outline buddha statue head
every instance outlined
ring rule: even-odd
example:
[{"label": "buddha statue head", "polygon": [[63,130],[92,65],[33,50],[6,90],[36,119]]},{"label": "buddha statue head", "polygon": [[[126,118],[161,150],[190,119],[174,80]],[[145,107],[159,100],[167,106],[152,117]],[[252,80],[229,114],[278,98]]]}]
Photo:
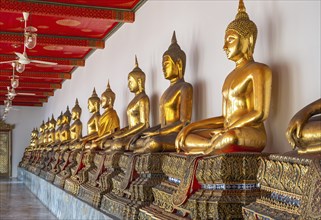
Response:
[{"label": "buddha statue head", "polygon": [[95,88],[94,87],[92,95],[88,100],[88,109],[90,113],[97,112],[99,111],[100,105],[100,100],[96,92]]},{"label": "buddha statue head", "polygon": [[78,98],[76,98],[75,105],[72,109],[72,116],[71,116],[73,120],[75,120],[80,119],[80,118],[82,111],[81,107],[79,105]]},{"label": "buddha statue head", "polygon": [[101,104],[102,108],[107,109],[112,108],[114,104],[115,98],[115,93],[111,90],[110,85],[108,80],[107,89],[102,93],[101,98]]},{"label": "buddha statue head", "polygon": [[67,109],[63,115],[62,120],[62,124],[69,124],[71,119],[71,114],[69,108],[69,106],[67,106]]},{"label": "buddha statue head", "polygon": [[61,110],[61,114],[57,117],[56,123],[56,127],[59,128],[59,127],[62,123],[62,119],[63,113]]},{"label": "buddha statue head", "polygon": [[225,34],[225,42],[223,48],[227,55],[228,59],[229,59],[235,62],[239,61],[243,58],[249,60],[253,59],[254,49],[257,37],[257,32],[258,34],[257,28],[254,22],[250,20],[245,8],[243,0],[240,0],[239,3],[238,12],[235,18],[227,27]]},{"label": "buddha statue head", "polygon": [[56,119],[55,121],[54,117],[52,113],[52,117],[49,123],[50,130],[53,129],[55,129],[56,125]]},{"label": "buddha statue head", "polygon": [[38,138],[38,132],[37,128],[34,128],[31,133],[31,138],[33,139]]},{"label": "buddha statue head", "polygon": [[45,123],[43,119],[41,126],[40,124],[39,131],[41,135],[44,131]]},{"label": "buddha statue head", "polygon": [[45,124],[44,131],[47,132],[49,130],[50,126],[50,119],[48,116],[47,122]]},{"label": "buddha statue head", "polygon": [[181,49],[177,42],[175,31],[174,31],[171,42],[171,44],[168,49],[163,55],[163,60],[162,62],[164,75],[166,79],[171,80],[176,79],[180,79],[184,77],[186,61],[186,56],[185,52]]},{"label": "buddha statue head", "polygon": [[139,67],[138,63],[137,56],[135,56],[135,66],[133,70],[128,74],[128,87],[131,92],[135,93],[139,93],[145,90],[145,74]]}]

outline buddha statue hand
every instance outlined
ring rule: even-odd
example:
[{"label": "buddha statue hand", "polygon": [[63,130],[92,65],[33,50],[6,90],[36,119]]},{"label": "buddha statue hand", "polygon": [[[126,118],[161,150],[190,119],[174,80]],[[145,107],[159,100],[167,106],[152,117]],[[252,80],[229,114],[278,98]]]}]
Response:
[{"label": "buddha statue hand", "polygon": [[160,134],[160,130],[158,130],[154,131],[144,132],[141,137],[143,138],[147,138],[153,136],[159,135]]},{"label": "buddha statue hand", "polygon": [[299,139],[301,138],[301,133],[302,129],[309,118],[308,115],[302,114],[302,112],[298,112],[291,120],[287,129],[286,135],[289,142],[293,149],[298,145],[299,145],[298,140]]},{"label": "buddha statue hand", "polygon": [[187,136],[191,131],[192,130],[190,125],[187,125],[182,128],[182,129],[178,134],[175,140],[175,148],[177,152],[178,154],[184,146],[185,142],[185,140]]}]

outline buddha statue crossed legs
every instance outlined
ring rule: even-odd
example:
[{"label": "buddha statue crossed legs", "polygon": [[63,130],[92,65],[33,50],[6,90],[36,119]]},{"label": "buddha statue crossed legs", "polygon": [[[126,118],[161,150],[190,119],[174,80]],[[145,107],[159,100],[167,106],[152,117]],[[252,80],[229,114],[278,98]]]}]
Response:
[{"label": "buddha statue crossed legs", "polygon": [[263,64],[255,62],[253,58],[253,54],[257,35],[257,29],[255,24],[249,18],[247,14],[242,0],[239,5],[239,10],[234,21],[229,24],[226,30],[224,48],[228,58],[236,63],[236,67],[226,78],[222,88],[223,102],[222,116],[207,119],[187,125],[179,134],[176,140],[176,147],[178,151],[182,150],[188,154],[209,154],[226,152],[245,151],[260,152],[264,149],[266,142],[266,134],[264,126],[264,122],[269,114],[269,110],[271,93],[272,73],[269,67]]},{"label": "buddha statue crossed legs", "polygon": [[192,111],[192,104],[193,90],[192,85],[184,81],[184,77],[186,61],[186,56],[184,52],[177,43],[175,32],[174,31],[171,44],[167,51],[163,55],[163,60],[162,62],[164,75],[166,79],[170,81],[170,85],[162,95],[160,101],[160,124],[149,129],[148,129],[142,134],[137,135],[132,138],[130,142],[129,149],[137,153],[161,152],[166,151],[175,151],[175,139],[178,133],[185,124],[190,122]]}]

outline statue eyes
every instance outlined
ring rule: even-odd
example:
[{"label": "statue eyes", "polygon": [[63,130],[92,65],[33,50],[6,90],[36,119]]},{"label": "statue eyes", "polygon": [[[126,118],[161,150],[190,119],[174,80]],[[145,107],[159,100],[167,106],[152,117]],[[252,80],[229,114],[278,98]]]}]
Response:
[{"label": "statue eyes", "polygon": [[236,38],[232,36],[228,36],[230,37],[227,37],[227,41],[228,43],[232,43],[235,39]]}]

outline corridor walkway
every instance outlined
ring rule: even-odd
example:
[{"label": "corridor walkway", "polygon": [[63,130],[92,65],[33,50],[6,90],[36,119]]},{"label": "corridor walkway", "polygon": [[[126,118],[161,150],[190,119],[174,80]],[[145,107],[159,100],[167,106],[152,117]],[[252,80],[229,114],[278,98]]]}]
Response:
[{"label": "corridor walkway", "polygon": [[29,190],[23,183],[16,180],[6,180],[0,179],[0,219],[3,220],[53,220],[58,219],[29,191]]}]

